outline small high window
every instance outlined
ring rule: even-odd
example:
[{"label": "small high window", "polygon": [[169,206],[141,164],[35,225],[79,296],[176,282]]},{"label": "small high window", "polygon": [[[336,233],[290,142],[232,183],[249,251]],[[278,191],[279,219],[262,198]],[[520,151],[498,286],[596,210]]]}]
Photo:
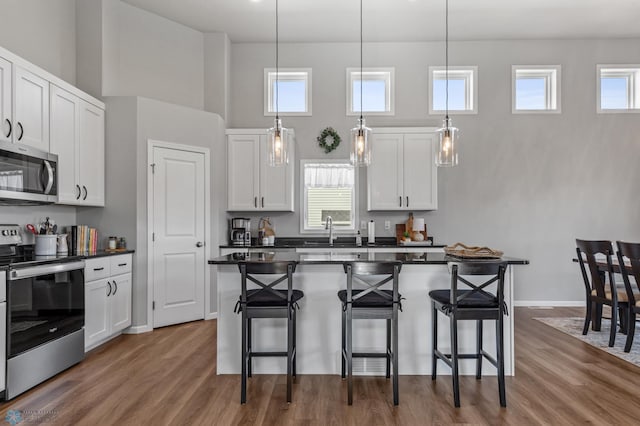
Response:
[{"label": "small high window", "polygon": [[280,116],[307,115],[311,115],[311,98],[312,76],[311,69],[306,68],[304,69],[281,68],[278,73],[278,78],[276,79],[276,69],[264,69],[264,116],[271,116],[275,115],[278,109]]},{"label": "small high window", "polygon": [[597,83],[598,113],[634,112],[640,112],[640,65],[598,65],[597,69],[598,73]]},{"label": "small high window", "polygon": [[515,64],[512,68],[512,113],[557,113],[561,112],[560,103],[560,78],[561,68],[559,65],[549,66],[517,66]]},{"label": "small high window", "polygon": [[356,176],[354,167],[347,162],[340,161],[302,160],[301,165],[303,215],[301,219],[301,232],[324,232],[326,217],[331,215],[335,232],[346,231],[355,231],[356,217],[355,207],[356,193]]},{"label": "small high window", "polygon": [[[450,66],[448,70],[448,109],[458,114],[477,114],[477,100],[478,96],[477,81],[477,66]],[[445,112],[447,104],[446,99],[447,73],[445,67],[437,66],[429,67],[429,91],[431,95],[429,105],[429,114],[441,114]]]},{"label": "small high window", "polygon": [[347,68],[347,115],[352,116],[360,114],[361,106],[361,99],[360,90],[362,84],[362,111],[368,115],[394,115],[394,68],[363,68],[362,77],[360,74],[360,68]]}]

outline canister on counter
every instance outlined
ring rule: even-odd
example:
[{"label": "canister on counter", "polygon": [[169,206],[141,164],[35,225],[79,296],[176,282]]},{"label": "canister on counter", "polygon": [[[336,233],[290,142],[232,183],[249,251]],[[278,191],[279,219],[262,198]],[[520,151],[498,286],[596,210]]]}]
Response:
[{"label": "canister on counter", "polygon": [[110,236],[108,239],[108,249],[111,250],[115,250],[117,247],[117,237],[115,236]]}]

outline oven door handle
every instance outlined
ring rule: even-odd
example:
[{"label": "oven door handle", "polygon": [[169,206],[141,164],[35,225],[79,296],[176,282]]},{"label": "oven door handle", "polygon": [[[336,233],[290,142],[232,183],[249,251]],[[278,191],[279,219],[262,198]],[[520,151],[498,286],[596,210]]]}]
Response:
[{"label": "oven door handle", "polygon": [[10,269],[7,280],[11,281],[51,274],[66,272],[76,270],[83,270],[85,266],[85,262],[82,260],[72,262],[49,265],[44,265],[18,269]]}]

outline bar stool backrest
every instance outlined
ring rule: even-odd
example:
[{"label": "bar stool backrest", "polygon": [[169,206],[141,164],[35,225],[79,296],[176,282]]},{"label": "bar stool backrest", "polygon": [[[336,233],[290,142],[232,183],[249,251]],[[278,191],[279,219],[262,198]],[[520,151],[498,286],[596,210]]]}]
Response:
[{"label": "bar stool backrest", "polygon": [[[392,299],[394,303],[400,303],[398,292],[398,277],[402,266],[402,262],[348,262],[343,265],[347,278],[347,303],[351,303],[354,299],[353,292],[353,283],[354,279],[365,285],[366,288],[355,296],[355,300],[373,292],[385,298],[389,298],[389,295],[381,291],[381,287],[388,282],[392,281]],[[362,277],[376,275],[387,276],[379,281],[372,283],[364,280]]]},{"label": "bar stool backrest", "polygon": [[[636,302],[636,293],[640,294],[640,243],[633,243],[618,241],[616,242],[618,249],[617,256],[622,276],[624,281],[627,294],[630,305],[635,306]],[[625,266],[624,258],[629,260],[631,267],[631,276],[633,276],[635,283],[635,290],[629,278],[629,272]]]},{"label": "bar stool backrest", "polygon": [[[448,268],[451,274],[451,282],[450,303],[453,309],[457,308],[458,302],[475,294],[483,295],[497,299],[500,309],[504,309],[504,284],[507,262],[501,261],[489,261],[483,260],[481,261],[447,262]],[[490,276],[489,279],[479,284],[466,279],[464,276]],[[458,293],[460,283],[472,290],[466,293]],[[487,288],[496,281],[497,283],[495,294],[488,291]]]},{"label": "bar stool backrest", "polygon": [[[242,286],[240,299],[239,303],[244,306],[253,299],[259,298],[259,295],[266,293],[287,301],[292,308],[293,288],[293,283],[292,276],[295,271],[296,263],[292,262],[283,261],[281,262],[264,263],[258,262],[247,262],[238,264],[241,275]],[[255,275],[282,275],[269,283],[263,282],[252,276]],[[258,291],[248,296],[247,281],[251,281],[258,286]],[[287,284],[286,291],[286,296],[275,289],[282,281]]]},{"label": "bar stool backrest", "polygon": [[[594,241],[576,239],[576,249],[578,261],[579,262],[587,295],[587,301],[591,295],[593,289],[598,297],[614,300],[617,300],[617,293],[615,290],[615,281],[613,277],[612,257],[614,253],[612,243],[606,240],[592,240]],[[604,274],[600,273],[595,256],[600,254],[604,256],[606,260],[610,284],[610,298],[606,295]],[[585,258],[589,271],[588,275],[585,265]]]}]

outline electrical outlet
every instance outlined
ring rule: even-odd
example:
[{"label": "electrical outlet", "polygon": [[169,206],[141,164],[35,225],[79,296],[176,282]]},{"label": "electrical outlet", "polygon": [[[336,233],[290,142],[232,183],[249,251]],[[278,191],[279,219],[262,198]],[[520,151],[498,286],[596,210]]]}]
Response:
[{"label": "electrical outlet", "polygon": [[387,220],[384,222],[384,226],[385,230],[389,230],[391,226],[389,220]]},{"label": "electrical outlet", "polygon": [[360,227],[361,230],[363,230],[367,229],[367,222],[365,220],[361,220]]}]

